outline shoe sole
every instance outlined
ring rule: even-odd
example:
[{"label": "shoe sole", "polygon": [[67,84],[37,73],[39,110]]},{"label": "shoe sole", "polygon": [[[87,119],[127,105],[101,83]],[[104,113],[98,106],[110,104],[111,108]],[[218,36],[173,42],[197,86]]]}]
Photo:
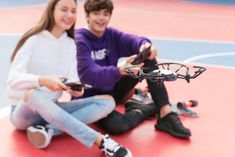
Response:
[{"label": "shoe sole", "polygon": [[[132,154],[129,149],[122,147],[127,150],[123,152],[122,150],[122,152],[118,152],[118,154],[117,154],[112,157],[132,157]],[[116,152],[116,153],[117,153],[117,152]]]},{"label": "shoe sole", "polygon": [[34,144],[35,147],[40,149],[44,148],[48,146],[50,142],[46,137],[47,135],[46,136],[44,132],[41,132],[39,131],[33,127],[29,127],[27,130],[27,136],[30,142]]},{"label": "shoe sole", "polygon": [[190,138],[189,137],[192,135],[188,136],[182,134],[178,134],[174,132],[164,128],[160,127],[157,125],[155,125],[155,129],[163,132],[166,132],[172,135],[173,136],[184,139]]},{"label": "shoe sole", "polygon": [[128,148],[127,150],[127,154],[123,157],[132,157],[133,156],[130,150]]}]

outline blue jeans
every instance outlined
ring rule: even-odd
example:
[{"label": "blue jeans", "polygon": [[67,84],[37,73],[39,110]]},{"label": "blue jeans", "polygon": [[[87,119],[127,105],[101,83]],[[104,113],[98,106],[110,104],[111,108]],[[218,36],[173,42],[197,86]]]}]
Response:
[{"label": "blue jeans", "polygon": [[49,123],[49,127],[53,129],[56,134],[60,134],[60,130],[66,132],[80,142],[88,147],[92,147],[100,133],[96,131],[85,124],[96,122],[96,121],[105,117],[114,110],[115,104],[113,100],[107,98],[103,98],[96,96],[62,103],[54,102],[45,96],[43,94],[40,89],[36,89],[31,95],[27,102],[20,101],[16,106],[16,108],[12,111],[11,116],[11,121],[14,126],[18,129],[22,130],[26,130],[28,126],[34,125],[41,124],[44,120]]}]

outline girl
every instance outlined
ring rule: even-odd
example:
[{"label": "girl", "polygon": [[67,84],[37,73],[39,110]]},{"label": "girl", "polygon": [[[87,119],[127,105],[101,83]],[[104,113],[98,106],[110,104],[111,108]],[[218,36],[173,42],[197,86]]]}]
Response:
[{"label": "girl", "polygon": [[[72,96],[81,96],[84,91],[73,91],[61,81],[63,77],[71,81],[78,81],[76,66],[76,48],[73,35],[76,18],[76,10],[77,4],[76,0],[50,0],[41,20],[38,24],[23,35],[16,47],[11,58],[12,62],[7,82],[7,88],[8,94],[13,103],[11,116],[11,122],[18,130],[27,130],[27,134],[30,141],[38,148],[44,148],[48,146],[53,135],[61,134],[61,130],[67,133],[86,146],[91,147],[95,144],[104,152],[107,157],[115,156],[122,157],[132,155],[128,150],[114,141],[107,135],[103,135],[87,126],[86,124],[94,122],[105,117],[113,110],[115,105],[112,97],[105,95],[92,97],[69,102],[60,103],[57,101],[64,90],[68,90]],[[45,121],[48,125],[42,125]]]}]

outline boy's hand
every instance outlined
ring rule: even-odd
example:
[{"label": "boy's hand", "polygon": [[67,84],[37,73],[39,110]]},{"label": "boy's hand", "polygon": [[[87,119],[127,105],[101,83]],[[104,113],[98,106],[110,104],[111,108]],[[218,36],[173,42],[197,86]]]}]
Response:
[{"label": "boy's hand", "polygon": [[153,47],[155,46],[151,44],[147,42],[148,43],[145,43],[141,45],[139,51],[140,49],[140,52],[147,48],[151,45],[151,52],[148,58],[146,59],[151,60],[155,59],[158,54],[158,53],[155,47]]}]

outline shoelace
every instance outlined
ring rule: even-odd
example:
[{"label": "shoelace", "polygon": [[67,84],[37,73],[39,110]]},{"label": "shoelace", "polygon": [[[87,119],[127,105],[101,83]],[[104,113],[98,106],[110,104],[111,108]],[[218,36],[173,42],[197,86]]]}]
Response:
[{"label": "shoelace", "polygon": [[105,153],[105,155],[110,156],[110,154],[112,154],[116,152],[120,147],[120,145],[113,140],[108,136],[107,136],[105,137],[104,138],[103,149]]},{"label": "shoelace", "polygon": [[170,113],[172,114],[168,116],[169,119],[173,126],[178,126],[178,125],[182,126],[182,124],[179,118],[176,114],[177,113]]}]

